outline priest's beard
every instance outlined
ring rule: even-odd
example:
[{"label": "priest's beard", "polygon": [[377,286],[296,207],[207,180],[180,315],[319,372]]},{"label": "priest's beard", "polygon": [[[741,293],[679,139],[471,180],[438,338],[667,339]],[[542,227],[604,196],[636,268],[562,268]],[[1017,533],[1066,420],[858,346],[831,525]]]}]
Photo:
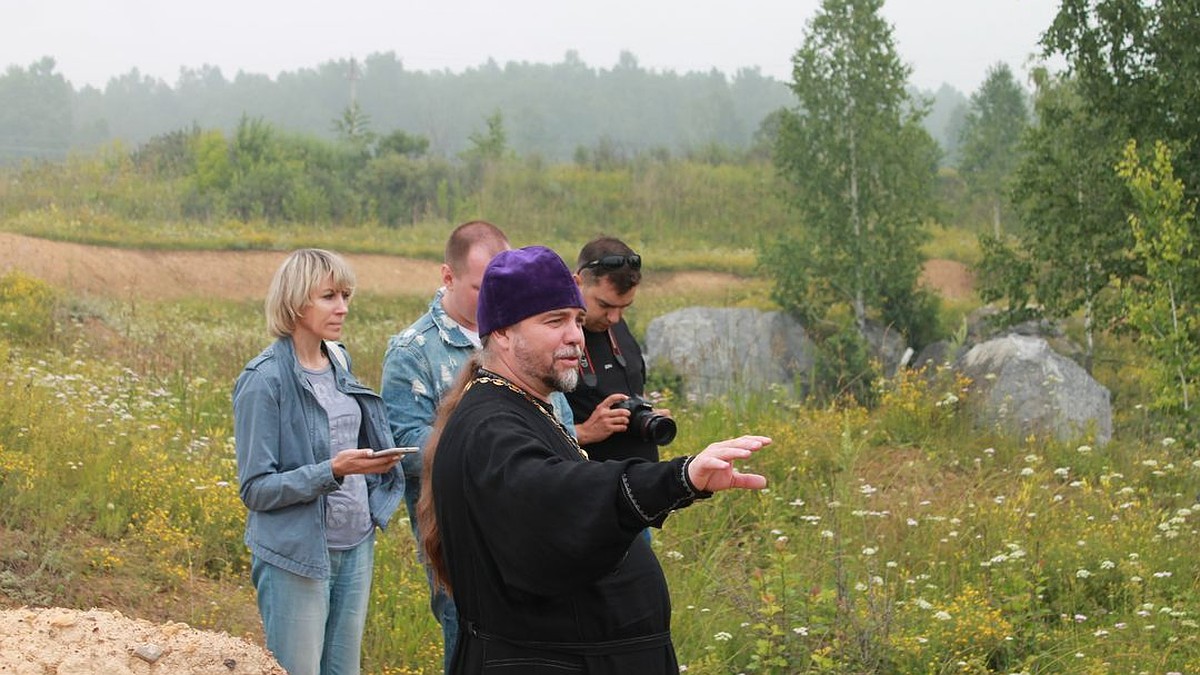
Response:
[{"label": "priest's beard", "polygon": [[555,350],[548,360],[545,355],[530,347],[523,337],[515,335],[513,352],[517,362],[527,376],[539,380],[553,391],[572,392],[578,384],[579,373],[577,368],[563,369],[554,368],[559,360],[565,358],[580,358],[583,350],[577,346],[566,346]]},{"label": "priest's beard", "polygon": [[[561,392],[572,392],[577,387],[579,379],[579,372],[577,368],[573,368],[563,371],[556,371],[552,379],[556,389]],[[578,347],[556,351],[555,358],[579,358],[581,351]]]}]

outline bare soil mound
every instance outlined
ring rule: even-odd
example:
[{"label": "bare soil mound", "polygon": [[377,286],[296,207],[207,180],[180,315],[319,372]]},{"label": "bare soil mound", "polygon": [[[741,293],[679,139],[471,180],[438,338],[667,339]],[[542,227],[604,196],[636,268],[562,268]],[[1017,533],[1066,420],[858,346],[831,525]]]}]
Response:
[{"label": "bare soil mound", "polygon": [[942,259],[931,259],[926,261],[920,279],[920,283],[947,300],[959,300],[969,298],[974,291],[974,275],[966,265],[957,261]]},{"label": "bare soil mound", "polygon": [[169,675],[202,674],[226,675],[230,674],[287,675],[271,655],[260,647],[227,634],[201,631],[180,623],[157,624],[111,612],[94,609],[86,611],[57,608],[0,610],[0,672],[27,675],[54,673],[61,675],[120,675],[146,673]]}]

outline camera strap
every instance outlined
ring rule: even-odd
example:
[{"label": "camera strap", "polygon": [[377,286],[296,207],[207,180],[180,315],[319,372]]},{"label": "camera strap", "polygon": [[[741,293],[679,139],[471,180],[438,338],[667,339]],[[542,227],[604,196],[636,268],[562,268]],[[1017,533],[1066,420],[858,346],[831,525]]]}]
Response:
[{"label": "camera strap", "polygon": [[[585,385],[595,388],[599,380],[595,368],[595,363],[590,354],[586,340],[584,340],[584,346],[579,367],[582,379]],[[610,328],[606,331],[608,336],[614,358],[619,366],[624,370],[627,367],[626,360],[621,351],[615,336]]]}]

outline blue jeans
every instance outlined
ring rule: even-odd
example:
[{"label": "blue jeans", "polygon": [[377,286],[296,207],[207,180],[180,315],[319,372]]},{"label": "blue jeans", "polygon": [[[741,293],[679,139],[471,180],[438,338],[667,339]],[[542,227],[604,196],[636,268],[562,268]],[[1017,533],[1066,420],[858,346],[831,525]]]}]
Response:
[{"label": "blue jeans", "polygon": [[331,573],[328,579],[311,579],[281,569],[252,556],[251,574],[263,623],[267,647],[290,675],[357,675],[360,671],[362,644],[372,577],[375,539],[373,535],[353,549],[329,552],[331,560]]},{"label": "blue jeans", "polygon": [[418,555],[425,568],[425,572],[430,591],[430,605],[433,615],[442,627],[444,646],[444,672],[449,674],[452,657],[458,641],[458,614],[453,600],[442,588],[434,589],[432,571],[425,562],[417,521],[416,503],[420,494],[420,477],[410,478],[406,476],[405,501],[414,538],[417,543]]}]

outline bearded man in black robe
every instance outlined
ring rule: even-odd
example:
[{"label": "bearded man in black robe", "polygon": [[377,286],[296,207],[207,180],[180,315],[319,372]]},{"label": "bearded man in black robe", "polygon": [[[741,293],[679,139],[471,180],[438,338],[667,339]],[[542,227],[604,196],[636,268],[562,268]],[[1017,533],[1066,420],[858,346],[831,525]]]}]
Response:
[{"label": "bearded man in black robe", "polygon": [[481,285],[476,319],[484,348],[465,366],[453,392],[444,401],[426,454],[420,512],[422,542],[438,582],[450,589],[458,608],[460,636],[450,669],[454,674],[675,674],[679,672],[670,634],[670,599],[662,569],[641,531],[648,526],[660,527],[671,512],[729,488],[763,489],[766,478],[737,471],[732,464],[770,443],[769,437],[747,436],[716,442],[696,454],[657,463],[635,458],[602,462],[589,461],[571,434],[559,424],[547,399],[552,391],[569,391],[576,383],[583,336],[581,328],[585,305],[569,269],[555,251],[537,246],[502,252],[489,263]]}]

